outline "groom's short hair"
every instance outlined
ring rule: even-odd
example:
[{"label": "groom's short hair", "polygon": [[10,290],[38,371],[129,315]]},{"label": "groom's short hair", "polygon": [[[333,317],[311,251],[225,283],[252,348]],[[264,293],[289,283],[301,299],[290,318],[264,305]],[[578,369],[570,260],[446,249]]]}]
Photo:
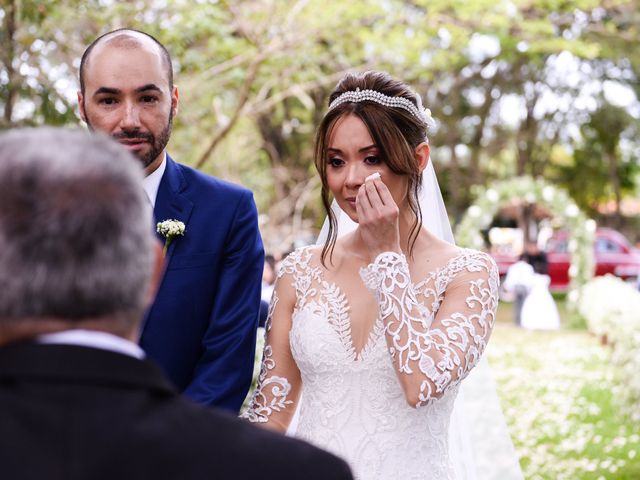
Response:
[{"label": "groom's short hair", "polygon": [[75,321],[116,315],[129,321],[139,321],[147,302],[154,257],[151,209],[142,187],[143,174],[139,162],[114,141],[101,134],[50,128],[13,130],[0,135],[0,322],[4,323],[26,318],[36,321],[40,318],[54,318]]},{"label": "groom's short hair", "polygon": [[105,33],[95,39],[85,50],[82,56],[79,71],[79,77],[80,89],[83,95],[85,94],[85,71],[90,61],[90,57],[93,50],[98,44],[105,42],[111,42],[123,48],[131,48],[140,46],[140,38],[146,38],[150,40],[155,44],[159,51],[166,71],[170,92],[173,88],[173,68],[170,54],[166,47],[158,40],[153,36],[145,32],[129,28],[120,28],[115,30]]}]

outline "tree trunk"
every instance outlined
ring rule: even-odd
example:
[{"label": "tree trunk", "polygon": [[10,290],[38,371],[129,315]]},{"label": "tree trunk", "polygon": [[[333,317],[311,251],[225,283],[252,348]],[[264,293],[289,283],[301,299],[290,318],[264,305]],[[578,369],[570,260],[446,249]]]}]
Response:
[{"label": "tree trunk", "polygon": [[527,113],[525,120],[518,133],[517,138],[517,145],[518,157],[516,174],[520,176],[527,174],[527,167],[531,168],[532,156],[535,145],[538,125],[533,112],[539,96],[537,93],[534,93],[531,98],[528,98],[526,103]]},{"label": "tree trunk", "polygon": [[619,177],[618,159],[614,151],[608,153],[610,180],[614,195],[615,205],[615,210],[613,217],[614,228],[619,229],[622,227],[622,223],[621,202],[622,198],[620,176]]},{"label": "tree trunk", "polygon": [[16,99],[18,88],[16,80],[16,74],[13,63],[16,52],[15,38],[17,27],[17,6],[15,0],[10,0],[5,8],[4,36],[6,34],[6,40],[5,44],[7,49],[4,61],[7,71],[8,82],[7,89],[8,90],[5,105],[3,118],[7,125],[11,125],[12,121],[13,111]]},{"label": "tree trunk", "polygon": [[537,241],[536,240],[537,235],[534,236],[534,232],[531,231],[531,225],[533,217],[533,213],[534,205],[527,203],[522,206],[521,214],[519,220],[519,227],[523,233],[523,241],[526,243]]},{"label": "tree trunk", "polygon": [[251,64],[248,66],[245,79],[240,89],[236,106],[227,123],[215,132],[208,146],[195,164],[195,168],[201,169],[211,156],[216,148],[231,130],[241,116],[244,107],[249,100],[251,88],[256,79],[260,67],[265,58],[263,53],[258,53],[255,57]]},{"label": "tree trunk", "polygon": [[487,116],[493,104],[494,100],[490,93],[490,89],[488,87],[485,100],[478,113],[480,118],[480,122],[476,130],[469,146],[471,149],[470,160],[472,185],[484,184],[484,177],[482,169],[480,165],[480,158],[483,147],[481,145]]}]

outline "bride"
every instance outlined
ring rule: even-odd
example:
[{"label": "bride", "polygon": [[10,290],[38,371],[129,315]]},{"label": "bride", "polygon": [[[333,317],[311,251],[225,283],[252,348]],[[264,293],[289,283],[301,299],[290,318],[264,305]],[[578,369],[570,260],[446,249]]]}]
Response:
[{"label": "bride", "polygon": [[[285,432],[297,407],[300,415],[295,435],[347,459],[358,479],[455,479],[449,455],[449,420],[460,384],[482,357],[494,323],[498,297],[498,271],[488,254],[456,247],[422,226],[423,215],[432,215],[439,205],[427,205],[424,213],[417,202],[422,186],[422,172],[429,166],[429,147],[426,134],[429,119],[418,98],[405,84],[377,71],[344,76],[330,96],[330,105],[317,133],[315,163],[322,181],[322,199],[328,214],[328,235],[323,246],[299,248],[282,263],[270,307],[265,348],[258,386],[245,417],[270,428]],[[330,196],[358,228],[338,239],[336,214],[330,207]]]}]

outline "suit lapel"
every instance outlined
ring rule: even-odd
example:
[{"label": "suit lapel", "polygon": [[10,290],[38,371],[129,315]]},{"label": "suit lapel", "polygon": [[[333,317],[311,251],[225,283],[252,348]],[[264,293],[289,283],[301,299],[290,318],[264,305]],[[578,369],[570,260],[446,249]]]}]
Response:
[{"label": "suit lapel", "polygon": [[[154,209],[154,216],[158,222],[170,219],[182,221],[185,225],[185,236],[190,235],[190,227],[189,222],[194,206],[193,202],[186,196],[187,183],[179,165],[167,154],[166,159],[167,165],[159,186],[158,192]],[[184,238],[179,236],[173,239],[169,246],[165,257],[164,268],[158,289],[158,295],[162,288],[166,274],[170,266],[174,252],[177,247]],[[140,329],[141,339],[144,334],[150,317],[157,306],[155,300],[149,307]],[[164,246],[165,238],[156,232],[157,236]]]},{"label": "suit lapel", "polygon": [[[183,175],[178,165],[167,155],[166,159],[167,163],[166,168],[159,186],[154,212],[157,222],[172,219],[178,220],[184,223],[186,228],[185,235],[189,235],[189,227],[188,222],[194,206],[192,202],[183,193],[187,185]],[[166,266],[165,271],[169,266],[173,252],[180,241],[182,237],[178,237],[173,239],[169,246],[166,256],[165,262]],[[165,239],[158,233],[158,237],[164,245]]]}]

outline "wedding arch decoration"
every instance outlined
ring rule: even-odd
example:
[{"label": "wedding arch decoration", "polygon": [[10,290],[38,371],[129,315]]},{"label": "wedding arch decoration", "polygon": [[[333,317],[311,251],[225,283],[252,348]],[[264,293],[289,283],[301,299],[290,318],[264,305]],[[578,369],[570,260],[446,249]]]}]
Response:
[{"label": "wedding arch decoration", "polygon": [[462,246],[479,249],[485,248],[485,242],[480,232],[489,227],[495,216],[502,207],[511,204],[523,203],[540,205],[548,209],[552,215],[554,224],[561,226],[569,232],[568,251],[571,255],[569,297],[573,301],[577,300],[579,289],[593,277],[594,265],[593,245],[596,226],[595,221],[587,217],[564,190],[548,183],[542,179],[525,176],[521,176],[506,180],[495,182],[487,187],[475,186],[473,192],[476,199],[475,203],[468,208],[456,229],[456,242]]}]

